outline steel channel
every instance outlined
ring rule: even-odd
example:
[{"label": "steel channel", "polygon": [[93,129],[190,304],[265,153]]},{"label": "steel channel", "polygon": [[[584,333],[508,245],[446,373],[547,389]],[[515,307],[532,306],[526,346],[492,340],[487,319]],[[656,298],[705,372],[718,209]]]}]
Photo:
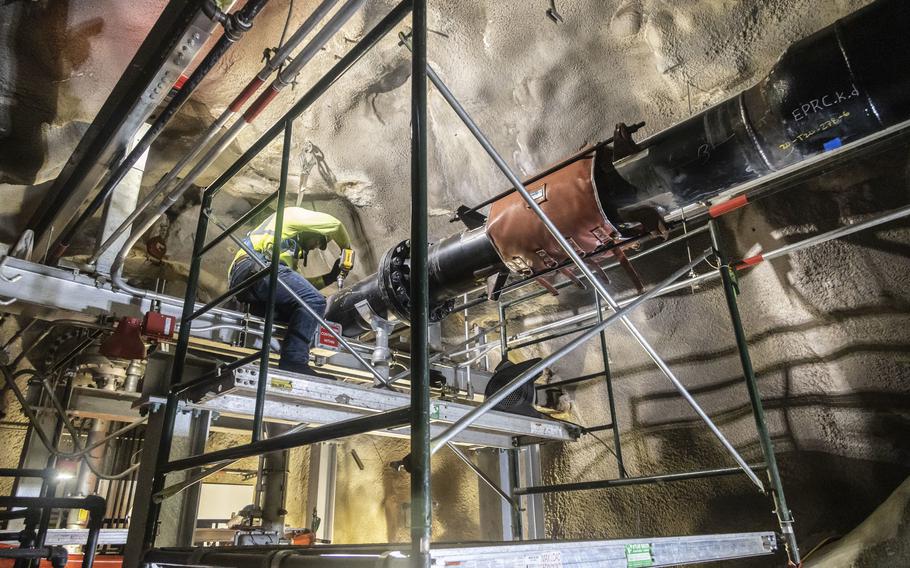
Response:
[{"label": "steel channel", "polygon": [[[541,220],[564,251],[613,310],[618,313],[621,308],[613,298],[603,284],[569,243],[552,221],[546,215],[515,174],[485,136],[432,68],[428,68],[427,72],[430,79],[498,167],[509,180],[528,205]],[[665,362],[647,340],[628,318],[622,318],[622,322],[687,402],[703,421],[758,488],[763,491],[764,487],[761,481],[748,467],[743,458],[700,406]]]},{"label": "steel channel", "polygon": [[289,120],[285,125],[277,203],[271,260],[271,265],[268,269],[269,276],[268,289],[268,294],[263,332],[263,346],[259,371],[253,421],[252,442],[258,442],[262,436],[263,420],[269,369],[270,355],[269,347],[272,336],[272,329],[275,319],[275,306],[279,275],[281,250],[280,243],[282,239],[284,224],[284,209],[286,201],[290,154],[292,144],[293,122]]},{"label": "steel channel", "polygon": [[[246,101],[248,97],[252,95],[271,73],[278,69],[291,53],[327,14],[338,0],[324,0],[298,28],[286,42],[282,45],[233,102],[209,127],[193,144],[193,151],[186,155],[155,185],[153,189],[105,242],[93,256],[89,263],[94,263],[102,253],[115,243],[118,237],[125,232],[145,209],[164,191],[186,166],[202,152]],[[257,88],[251,90],[252,85]]]},{"label": "steel channel", "polygon": [[428,207],[428,191],[427,58],[427,0],[414,0],[412,11],[411,126],[411,226],[410,236],[411,250],[410,293],[411,409],[410,421],[411,427],[410,445],[411,469],[411,565],[416,568],[430,568],[431,516],[431,459],[429,352],[429,324]]},{"label": "steel channel", "polygon": [[524,373],[514,379],[488,398],[479,406],[473,409],[442,433],[433,439],[431,451],[435,452],[443,445],[450,441],[477,419],[497,405],[516,389],[545,369],[566,356],[602,330],[614,323],[646,301],[657,294],[659,290],[679,278],[694,266],[703,261],[709,253],[705,252],[700,255],[692,262],[681,268],[651,290],[640,296],[632,303],[624,308],[620,309],[614,314],[581,336],[575,338],[560,349],[543,359]]}]

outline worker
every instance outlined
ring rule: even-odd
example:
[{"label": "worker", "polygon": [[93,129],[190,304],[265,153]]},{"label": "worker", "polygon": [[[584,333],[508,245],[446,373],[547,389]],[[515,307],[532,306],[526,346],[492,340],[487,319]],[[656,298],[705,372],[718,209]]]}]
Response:
[{"label": "worker", "polygon": [[[287,207],[284,211],[280,248],[279,278],[285,283],[311,308],[322,317],[325,313],[326,300],[318,290],[337,282],[341,285],[345,276],[353,267],[353,251],[348,233],[341,221],[331,215],[298,207]],[[279,284],[275,294],[275,320],[288,326],[282,346],[279,368],[287,371],[316,375],[309,367],[309,353],[318,321],[292,295],[289,291]],[[335,242],[343,251],[329,272],[320,276],[307,278],[297,271],[299,261],[305,268],[309,252],[316,249],[325,250],[329,242]],[[267,265],[271,263],[276,214],[272,214],[244,239],[244,243],[256,252]],[[249,303],[253,315],[264,316],[267,304],[269,289],[268,278],[260,278],[236,297],[241,301]],[[242,248],[236,254],[229,270],[229,281],[232,288],[262,269],[260,264],[256,263]]]}]

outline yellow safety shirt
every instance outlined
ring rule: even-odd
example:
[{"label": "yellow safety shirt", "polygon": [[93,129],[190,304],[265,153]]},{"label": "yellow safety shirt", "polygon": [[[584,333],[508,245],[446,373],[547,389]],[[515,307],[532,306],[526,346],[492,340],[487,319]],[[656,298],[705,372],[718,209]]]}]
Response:
[{"label": "yellow safety shirt", "polygon": [[[299,207],[287,207],[284,212],[281,240],[295,239],[300,243],[304,243],[312,237],[316,237],[326,243],[333,241],[341,248],[351,248],[351,242],[347,231],[341,221],[329,214],[313,211]],[[276,214],[272,214],[260,225],[251,232],[248,237],[254,250],[268,257],[271,253],[274,240]],[[282,250],[280,257],[281,261],[293,270],[297,269],[297,259],[292,250]],[[241,247],[236,254],[231,264],[231,269],[238,260],[247,255]]]}]

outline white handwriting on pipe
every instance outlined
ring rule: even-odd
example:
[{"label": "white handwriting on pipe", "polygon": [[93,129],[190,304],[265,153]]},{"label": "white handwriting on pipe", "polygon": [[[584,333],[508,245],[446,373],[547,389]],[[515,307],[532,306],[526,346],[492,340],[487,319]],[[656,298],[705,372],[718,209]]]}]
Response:
[{"label": "white handwriting on pipe", "polygon": [[829,108],[838,104],[856,97],[860,95],[858,88],[855,85],[850,92],[836,91],[828,93],[821,97],[809,101],[792,110],[791,113],[794,119],[798,122],[807,119],[809,115],[822,111],[825,108]]}]

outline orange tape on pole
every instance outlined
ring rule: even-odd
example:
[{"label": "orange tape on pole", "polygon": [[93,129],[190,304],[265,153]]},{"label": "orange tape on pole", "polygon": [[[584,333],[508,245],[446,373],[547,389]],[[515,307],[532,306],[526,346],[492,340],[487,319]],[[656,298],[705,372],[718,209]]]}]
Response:
[{"label": "orange tape on pole", "polygon": [[713,206],[709,210],[709,214],[712,218],[716,218],[748,204],[748,198],[744,195],[740,195],[724,202]]}]

